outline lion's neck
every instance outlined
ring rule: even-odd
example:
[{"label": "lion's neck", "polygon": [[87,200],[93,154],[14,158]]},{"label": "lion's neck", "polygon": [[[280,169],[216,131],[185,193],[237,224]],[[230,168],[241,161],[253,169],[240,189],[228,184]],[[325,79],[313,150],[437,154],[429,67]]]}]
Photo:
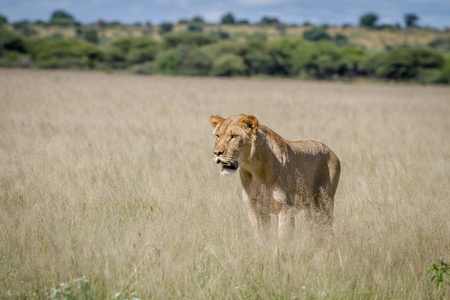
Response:
[{"label": "lion's neck", "polygon": [[273,151],[274,146],[273,145],[272,135],[278,135],[268,128],[263,126],[260,127],[262,128],[258,128],[254,142],[249,157],[242,166],[243,171],[251,173],[254,176],[267,176],[268,174],[272,174],[271,170],[273,169]]}]

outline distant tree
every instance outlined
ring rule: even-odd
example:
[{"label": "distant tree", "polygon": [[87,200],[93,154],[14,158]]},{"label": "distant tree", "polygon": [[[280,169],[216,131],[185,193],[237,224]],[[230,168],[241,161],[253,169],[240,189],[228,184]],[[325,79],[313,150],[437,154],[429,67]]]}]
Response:
[{"label": "distant tree", "polygon": [[271,17],[265,16],[261,19],[260,24],[263,25],[273,25],[278,24],[281,22],[275,17]]},{"label": "distant tree", "polygon": [[360,26],[363,27],[370,28],[374,28],[376,23],[378,19],[378,16],[374,13],[368,13],[360,17]]},{"label": "distant tree", "polygon": [[230,12],[228,13],[227,13],[223,16],[222,16],[221,20],[221,24],[235,24],[235,19],[232,13]]},{"label": "distant tree", "polygon": [[189,22],[187,28],[188,31],[191,32],[202,32],[203,30],[203,23],[197,22]]},{"label": "distant tree", "polygon": [[249,25],[250,23],[249,21],[245,19],[243,19],[236,21],[235,25],[236,24],[241,25]]},{"label": "distant tree", "polygon": [[106,21],[102,19],[98,19],[96,23],[96,26],[99,28],[103,28],[107,26],[107,22]]},{"label": "distant tree", "polygon": [[107,24],[110,26],[121,26],[122,24],[121,25],[120,21],[112,21]]},{"label": "distant tree", "polygon": [[417,24],[416,24],[419,18],[417,15],[413,14],[405,14],[404,16],[405,26],[408,28],[413,27],[417,27]]},{"label": "distant tree", "polygon": [[348,45],[348,39],[345,35],[338,33],[332,39],[335,44],[339,46],[344,46]]},{"label": "distant tree", "polygon": [[25,21],[27,20],[23,21],[19,21],[12,24],[15,31],[26,36],[30,36],[35,35],[37,34],[36,30],[32,27],[30,25],[29,21]]},{"label": "distant tree", "polygon": [[189,23],[190,22],[186,19],[179,19],[178,24],[181,25],[185,25]]},{"label": "distant tree", "polygon": [[0,26],[2,26],[8,24],[8,20],[6,16],[2,15],[0,15]]},{"label": "distant tree", "polygon": [[90,29],[86,29],[83,33],[83,39],[94,44],[98,44],[99,42],[99,36],[97,30],[93,28],[88,28]]},{"label": "distant tree", "polygon": [[276,22],[275,27],[280,35],[284,35],[286,33],[286,29],[287,25],[282,23],[277,23]]},{"label": "distant tree", "polygon": [[312,26],[311,22],[307,21],[306,20],[303,24],[303,26],[307,27],[311,27]]},{"label": "distant tree", "polygon": [[151,22],[146,22],[141,28],[141,33],[144,35],[148,35],[152,34],[153,30],[153,26]]},{"label": "distant tree", "polygon": [[192,22],[204,24],[205,23],[204,19],[200,16],[194,16],[191,21]]},{"label": "distant tree", "polygon": [[315,41],[313,42],[324,40],[330,40],[331,38],[329,34],[327,33],[325,29],[319,27],[315,27],[311,29],[304,32],[303,35],[303,39],[310,41]]},{"label": "distant tree", "polygon": [[66,12],[62,10],[58,10],[53,12],[49,21],[50,26],[51,25],[62,26],[72,26],[77,24],[78,23],[74,18],[73,16]]},{"label": "distant tree", "polygon": [[173,27],[174,27],[172,23],[168,22],[163,22],[165,23],[160,24],[159,29],[159,34],[164,34],[169,33],[173,31]]}]

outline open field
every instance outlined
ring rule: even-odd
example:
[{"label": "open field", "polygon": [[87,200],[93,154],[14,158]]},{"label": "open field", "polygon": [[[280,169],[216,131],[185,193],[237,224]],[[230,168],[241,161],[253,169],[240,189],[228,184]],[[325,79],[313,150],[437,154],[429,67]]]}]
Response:
[{"label": "open field", "polygon": [[[431,299],[450,291],[448,286],[438,291],[425,275],[429,265],[441,257],[448,263],[450,259],[450,87],[306,82],[292,80],[232,79],[112,75],[90,72],[10,70],[0,69],[0,298],[171,299],[175,298],[208,299],[332,298]],[[238,176],[223,179],[212,159],[214,138],[208,119],[211,114],[230,116],[241,112],[255,115],[262,122],[289,140],[312,139],[324,142],[340,157],[343,167],[335,205],[334,239],[317,243],[305,228],[302,215],[297,215],[296,238],[288,248],[278,248],[274,240],[267,246],[258,245],[252,237],[242,201]]]}]

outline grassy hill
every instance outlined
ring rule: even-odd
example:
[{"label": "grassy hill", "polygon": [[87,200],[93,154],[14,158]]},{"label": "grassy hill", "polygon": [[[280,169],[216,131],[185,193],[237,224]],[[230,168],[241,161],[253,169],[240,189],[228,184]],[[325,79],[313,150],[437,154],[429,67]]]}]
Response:
[{"label": "grassy hill", "polygon": [[[381,50],[387,47],[393,47],[398,45],[419,46],[428,46],[428,44],[439,39],[450,39],[450,31],[440,31],[433,29],[425,28],[393,29],[370,29],[359,27],[335,27],[331,26],[325,28],[326,32],[332,36],[339,34],[344,35],[348,40],[349,44],[361,47],[368,50]],[[220,31],[229,34],[231,38],[243,38],[254,35],[264,36],[270,39],[278,38],[282,36],[301,38],[304,32],[311,29],[311,26],[289,26],[278,28],[274,26],[250,25],[203,25],[203,31],[207,33]],[[138,25],[114,25],[102,27],[94,25],[86,25],[79,28],[82,30],[89,28],[97,29],[103,42],[120,37],[128,37],[151,36],[156,39],[161,39],[159,32],[159,26],[153,26],[150,28]],[[29,25],[38,37],[48,37],[58,35],[65,37],[77,37],[77,27],[63,27],[43,25]],[[187,31],[187,25],[177,25],[173,27],[175,32]],[[13,29],[11,25],[9,28]]]}]

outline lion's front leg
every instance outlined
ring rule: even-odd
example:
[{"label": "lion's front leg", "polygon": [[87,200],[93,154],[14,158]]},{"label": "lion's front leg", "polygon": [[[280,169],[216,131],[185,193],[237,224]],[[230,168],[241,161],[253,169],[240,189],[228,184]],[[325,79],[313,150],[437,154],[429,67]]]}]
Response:
[{"label": "lion's front leg", "polygon": [[293,237],[293,233],[295,225],[295,208],[291,206],[284,204],[283,204],[278,214],[278,237],[280,241],[285,242],[289,242]]},{"label": "lion's front leg", "polygon": [[258,208],[253,205],[250,204],[248,208],[248,213],[250,222],[254,235],[259,239],[264,239],[269,237],[270,233],[270,214],[266,211]]}]

